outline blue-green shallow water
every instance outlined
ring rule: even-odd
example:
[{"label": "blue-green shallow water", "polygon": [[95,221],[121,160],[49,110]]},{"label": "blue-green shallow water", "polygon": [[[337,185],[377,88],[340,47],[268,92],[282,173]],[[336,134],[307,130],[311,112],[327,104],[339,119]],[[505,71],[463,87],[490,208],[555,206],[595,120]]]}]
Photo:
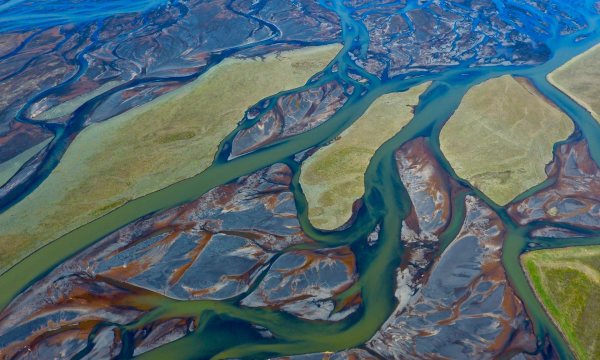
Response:
[{"label": "blue-green shallow water", "polygon": [[[546,41],[553,54],[549,61],[539,66],[500,66],[473,68],[467,64],[439,73],[429,73],[410,79],[379,80],[361,70],[348,58],[347,51],[356,47],[365,52],[370,37],[364,26],[350,17],[351,11],[336,0],[330,7],[338,13],[344,26],[344,48],[319,80],[308,84],[300,90],[337,78],[349,81],[347,71],[358,73],[369,79],[370,83],[364,86],[355,83],[358,89],[340,111],[326,123],[306,133],[228,162],[219,156],[213,166],[201,174],[129,203],[105,216],[70,233],[39,250],[15,266],[0,277],[0,288],[7,289],[0,297],[0,303],[3,307],[22,290],[62,261],[109,233],[144,215],[191,201],[216,186],[280,161],[288,162],[296,171],[293,188],[303,229],[324,248],[350,243],[358,259],[359,285],[350,291],[362,291],[363,305],[360,310],[345,320],[336,323],[303,321],[273,310],[241,308],[233,301],[177,301],[158,295],[143,300],[157,309],[135,323],[123,327],[124,330],[158,318],[170,316],[198,316],[199,328],[191,335],[145,354],[143,358],[158,359],[225,358],[229,357],[258,358],[274,355],[333,351],[361,345],[373,335],[394,309],[394,271],[399,264],[402,251],[399,240],[401,221],[408,213],[410,204],[407,194],[396,173],[392,152],[402,144],[418,136],[427,136],[439,160],[452,176],[456,176],[439,150],[439,131],[470,87],[490,78],[510,74],[529,78],[541,92],[563,109],[575,122],[582,135],[588,138],[592,157],[600,163],[599,125],[584,109],[547,83],[545,75],[571,58],[598,43],[598,18],[589,17],[589,27],[579,33]],[[388,92],[404,90],[426,81],[433,81],[433,85],[421,98],[412,122],[377,151],[366,173],[364,206],[352,227],[340,232],[324,233],[313,228],[308,221],[306,202],[297,181],[297,167],[290,161],[290,157],[307,148],[320,145],[334,138],[361,115],[376,98]],[[547,335],[562,359],[573,358],[567,344],[548,318],[528,285],[517,258],[527,248],[529,227],[517,227],[501,208],[475,189],[470,189],[499,213],[508,230],[503,256],[503,261],[511,283],[525,304],[533,323],[540,345]],[[442,239],[447,244],[461,225],[464,210],[460,199],[455,202],[452,224]],[[382,224],[380,238],[376,246],[366,248],[363,239],[377,224]],[[249,323],[266,327],[279,336],[277,340],[258,338]],[[582,239],[565,239],[560,245],[582,245]],[[224,140],[224,145],[232,139],[233,134]],[[409,7],[419,6],[414,0]],[[335,63],[338,71],[331,71]],[[511,1],[499,2],[505,6]]]}]

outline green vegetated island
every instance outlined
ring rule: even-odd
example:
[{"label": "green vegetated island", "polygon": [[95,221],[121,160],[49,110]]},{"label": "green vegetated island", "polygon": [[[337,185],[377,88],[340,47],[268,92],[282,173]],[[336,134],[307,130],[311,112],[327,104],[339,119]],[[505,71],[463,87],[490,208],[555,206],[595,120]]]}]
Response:
[{"label": "green vegetated island", "polygon": [[334,230],[345,224],[352,216],[352,206],[354,202],[362,197],[364,193],[364,175],[372,157],[378,148],[402,129],[413,117],[413,106],[417,105],[421,94],[427,89],[430,83],[425,83],[403,92],[390,93],[377,98],[360,118],[344,131],[340,135],[337,139],[330,144],[321,148],[303,162],[300,178],[300,184],[308,202],[308,217],[311,223],[317,228],[325,230]]},{"label": "green vegetated island", "polygon": [[[564,335],[577,357],[583,360],[600,359],[600,325],[598,321],[600,310],[600,246],[588,246],[534,251],[522,255],[521,260],[531,285],[548,313]],[[574,58],[550,74],[548,78],[551,83],[587,109],[596,119],[600,122],[600,87],[597,81],[600,77],[600,45],[597,46]]]},{"label": "green vegetated island", "polygon": [[444,126],[440,135],[441,150],[458,176],[468,181],[495,202],[503,206],[523,192],[547,179],[544,166],[553,159],[553,147],[556,142],[566,139],[575,130],[572,121],[560,110],[539,93],[525,79],[516,79],[511,76],[503,76],[483,82],[469,90],[456,111]]},{"label": "green vegetated island", "polygon": [[600,87],[598,83],[600,76],[600,44],[572,59],[549,75],[548,79],[552,84],[572,98],[585,108],[600,122]]},{"label": "green vegetated island", "polygon": [[600,246],[589,246],[535,251],[524,254],[521,259],[531,284],[545,308],[564,335],[578,358],[585,360],[600,359],[600,325],[598,317],[600,313]]},{"label": "green vegetated island", "polygon": [[268,55],[262,58],[241,59],[229,58],[209,70],[197,80],[152,102],[129,111],[108,121],[88,127],[78,135],[55,170],[39,187],[19,203],[0,215],[0,273],[9,267],[38,248],[68,232],[105,214],[128,201],[158,190],[201,172],[211,165],[222,139],[234,130],[248,108],[267,96],[304,85],[313,75],[327,66],[341,49],[341,44],[311,47]]}]

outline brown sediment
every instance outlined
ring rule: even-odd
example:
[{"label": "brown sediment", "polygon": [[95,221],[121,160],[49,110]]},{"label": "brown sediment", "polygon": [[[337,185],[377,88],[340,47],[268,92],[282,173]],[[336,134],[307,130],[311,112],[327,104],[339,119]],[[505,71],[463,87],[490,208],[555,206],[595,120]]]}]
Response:
[{"label": "brown sediment", "polygon": [[4,57],[9,53],[15,50],[18,46],[22,45],[23,41],[33,34],[33,31],[29,30],[28,31],[4,33],[0,34],[0,39],[3,41],[0,41],[0,57]]},{"label": "brown sediment", "polygon": [[281,310],[302,318],[314,320],[326,320],[334,318],[340,314],[345,317],[351,312],[355,311],[357,307],[354,303],[360,301],[360,297],[352,297],[343,303],[336,304],[334,298],[356,284],[356,261],[353,253],[347,246],[338,248],[315,250],[297,250],[288,252],[279,257],[271,266],[265,277],[256,289],[241,301],[241,305],[251,307],[264,307]]},{"label": "brown sediment", "polygon": [[151,350],[157,347],[170,342],[194,330],[197,326],[197,319],[193,318],[174,318],[166,320],[157,321],[145,326],[141,329],[137,330],[134,336],[135,342],[134,347],[135,349],[133,355],[134,357]]},{"label": "brown sediment", "polygon": [[15,122],[10,125],[10,131],[3,134],[0,133],[0,163],[2,163],[13,158],[22,152],[51,137],[53,134],[39,127],[28,124]]},{"label": "brown sediment", "polygon": [[206,246],[208,242],[212,237],[212,234],[208,233],[203,233],[205,234],[201,234],[201,239],[198,244],[189,254],[189,262],[186,264],[174,270],[171,276],[169,281],[169,285],[173,285],[179,281],[180,281],[182,277],[185,273],[197,259],[203,250]]},{"label": "brown sediment", "polygon": [[[426,138],[421,137],[407,142],[394,153],[399,175],[407,190],[412,203],[412,209],[405,222],[413,229],[428,231],[437,236],[441,235],[448,225],[452,215],[452,200],[456,192],[464,189],[454,179],[450,177],[438,162],[430,149]],[[420,202],[430,200],[435,204],[432,212],[426,213]],[[430,225],[427,220],[434,219],[439,212],[440,222],[430,229],[421,229],[426,225]]]},{"label": "brown sediment", "polygon": [[342,301],[340,301],[336,302],[336,306],[335,310],[336,312],[340,312],[341,310],[350,308],[354,306],[358,306],[362,305],[363,301],[361,292],[357,290],[355,293],[347,297]]},{"label": "brown sediment", "polygon": [[19,358],[27,356],[31,351],[41,344],[46,343],[50,345],[59,345],[74,338],[79,338],[82,342],[86,341],[92,330],[90,327],[92,327],[98,324],[98,322],[84,322],[80,328],[73,326],[69,326],[48,332],[33,340],[29,345],[22,347],[11,346],[3,349],[7,354],[13,354],[13,358]]},{"label": "brown sediment", "polygon": [[350,249],[346,247],[341,247],[332,249],[326,253],[326,257],[319,257],[317,252],[310,250],[299,250],[295,251],[295,254],[305,257],[305,262],[299,267],[287,270],[276,270],[283,276],[291,277],[292,276],[297,276],[305,272],[310,268],[315,266],[319,262],[324,262],[332,260],[335,261],[339,261],[344,264],[348,268],[353,270],[356,266],[356,261],[354,255]]},{"label": "brown sediment", "polygon": [[[6,348],[15,349],[45,343],[49,326],[71,327],[76,328],[85,321],[107,322],[124,325],[132,323],[155,308],[166,297],[181,299],[210,299],[233,298],[247,290],[275,253],[289,246],[312,242],[302,231],[297,220],[294,199],[290,189],[292,173],[290,168],[282,164],[276,164],[230,183],[213,189],[191,203],[145,217],[113,233],[59,266],[21,294],[0,315],[0,336],[10,334],[16,324],[32,327],[25,331],[23,337],[12,341]],[[342,248],[319,251],[298,251],[297,255],[306,259],[298,268],[282,269],[285,277],[314,276],[314,270],[335,268],[335,276],[344,273],[344,281],[334,281],[321,288],[292,294],[287,301],[265,302],[264,307],[276,306],[284,311],[301,311],[314,300],[333,303],[333,298],[354,284],[356,262],[351,249]],[[72,318],[64,318],[57,326],[53,321],[56,312],[73,313]],[[343,308],[343,313],[351,312],[361,297],[347,300],[350,308]],[[215,256],[206,251],[219,251],[219,260],[228,263],[224,268],[221,261],[211,262]],[[66,342],[75,338],[66,333],[56,340]],[[269,228],[263,228],[260,219],[270,218]],[[176,337],[160,340],[170,342],[185,334],[182,328]],[[43,327],[32,326],[36,320],[50,325]],[[315,316],[331,316],[325,313],[313,310]],[[216,271],[223,272],[214,277],[203,277]],[[182,248],[189,250],[168,252]],[[170,319],[160,319],[157,323]]]},{"label": "brown sediment", "polygon": [[[467,214],[464,224],[456,238],[435,261],[425,280],[410,298],[401,300],[401,305],[367,345],[385,358],[404,358],[409,359],[427,357],[455,358],[465,356],[476,358],[488,357],[497,358],[513,352],[530,352],[535,350],[534,334],[528,324],[527,317],[524,307],[510,286],[502,266],[501,253],[505,232],[501,219],[479,199],[467,195],[465,200]],[[465,334],[461,329],[465,327],[487,329],[486,333]],[[454,344],[456,348],[443,346],[445,344]]]},{"label": "brown sediment", "polygon": [[578,227],[583,230],[595,230],[600,229],[600,220],[596,215],[600,202],[600,169],[590,155],[586,140],[582,139],[571,143],[562,144],[556,148],[553,161],[547,167],[548,178],[553,179],[553,183],[549,186],[524,199],[509,205],[507,210],[512,219],[522,225],[528,224],[534,221],[543,221],[548,223],[565,224]]},{"label": "brown sediment", "polygon": [[340,108],[346,103],[347,97],[344,91],[346,85],[336,81],[332,81],[318,87],[310,88],[302,92],[286,95],[279,98],[273,108],[262,115],[260,119],[252,126],[239,132],[233,140],[230,158],[238,157],[281,140],[307,131],[318,126],[329,119]]},{"label": "brown sediment", "polygon": [[452,208],[454,200],[466,189],[451,177],[447,173],[438,162],[430,148],[427,138],[417,138],[402,145],[394,154],[399,176],[407,191],[412,205],[408,216],[404,219],[401,238],[404,248],[402,261],[397,273],[410,278],[410,286],[415,292],[420,284],[427,283],[430,274],[429,270],[440,250],[439,236],[446,230],[453,216]]}]

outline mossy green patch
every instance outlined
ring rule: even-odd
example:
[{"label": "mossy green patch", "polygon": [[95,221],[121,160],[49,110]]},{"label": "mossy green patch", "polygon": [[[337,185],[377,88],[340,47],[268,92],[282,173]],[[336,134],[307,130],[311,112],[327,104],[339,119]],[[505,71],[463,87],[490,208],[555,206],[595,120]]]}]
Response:
[{"label": "mossy green patch", "polygon": [[176,141],[187,140],[192,139],[196,134],[196,132],[192,131],[180,131],[182,132],[178,132],[164,135],[159,137],[158,142],[158,143],[163,144],[164,144]]},{"label": "mossy green patch", "polygon": [[418,103],[419,97],[430,84],[426,83],[404,92],[386,94],[375,100],[368,110],[336,139],[330,144],[320,149],[303,163],[300,178],[300,182],[308,203],[308,218],[315,227],[326,230],[333,230],[345,224],[352,217],[352,204],[364,194],[364,174],[375,151],[398,132],[412,119],[413,114],[412,107]]},{"label": "mossy green patch", "polygon": [[4,270],[36,249],[64,234],[102,215],[128,201],[158,190],[183,179],[196,175],[211,165],[221,140],[236,128],[246,109],[267,96],[304,85],[315,73],[326,67],[342,47],[337,45],[310,47],[252,59],[227,59],[195,81],[150,103],[102,123],[93,125],[82,131],[72,144],[55,170],[37,189],[19,203],[0,215],[0,272]]},{"label": "mossy green patch", "polygon": [[535,251],[523,255],[521,259],[531,284],[543,305],[564,335],[578,358],[583,360],[600,358],[600,325],[596,320],[600,311],[600,246],[591,246]]},{"label": "mossy green patch", "polygon": [[555,143],[568,137],[574,130],[574,125],[567,115],[553,105],[524,80],[517,80],[509,75],[489,80],[469,90],[456,111],[442,129],[440,136],[440,148],[457,174],[471,183],[498,204],[504,205],[523,192],[546,179],[545,167],[552,159],[552,150]]}]

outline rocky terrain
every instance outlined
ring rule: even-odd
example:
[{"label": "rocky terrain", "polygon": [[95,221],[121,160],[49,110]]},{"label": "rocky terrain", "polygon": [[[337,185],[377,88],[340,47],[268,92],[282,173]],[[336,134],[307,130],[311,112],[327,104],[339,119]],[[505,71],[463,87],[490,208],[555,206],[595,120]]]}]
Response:
[{"label": "rocky terrain", "polygon": [[244,154],[277,141],[309,130],[328,120],[340,108],[344,105],[353,90],[353,86],[345,86],[334,80],[319,87],[311,88],[301,92],[294,93],[280,97],[270,110],[253,108],[243,121],[251,121],[263,111],[258,120],[251,126],[238,132],[233,141],[230,159]]},{"label": "rocky terrain", "polygon": [[[600,169],[590,156],[585,139],[579,141],[558,146],[552,163],[548,165],[547,171],[549,178],[554,180],[552,185],[528,197],[509,206],[508,212],[515,221],[522,225],[541,221],[562,227],[567,226],[585,230],[600,230]],[[548,229],[544,235],[550,237],[557,233],[566,231],[569,236],[569,229]]]},{"label": "rocky terrain", "polygon": [[[466,196],[466,217],[460,233],[435,262],[429,274],[413,295],[406,301],[400,293],[399,300],[400,306],[367,346],[385,358],[416,359],[430,357],[453,359],[464,357],[486,359],[491,359],[521,351],[530,352],[535,350],[535,339],[522,303],[510,287],[501,263],[501,252],[504,230],[501,221],[484,203],[472,196]],[[397,288],[401,289],[408,280],[399,276]]]},{"label": "rocky terrain", "polygon": [[256,290],[242,300],[241,304],[245,306],[277,308],[301,318],[313,320],[340,320],[357,309],[359,304],[352,304],[346,309],[334,312],[336,305],[331,298],[352,286],[356,279],[354,254],[346,247],[327,250],[309,251],[296,251],[285,253],[275,261]]},{"label": "rocky terrain", "polygon": [[410,196],[413,207],[410,216],[403,222],[402,239],[404,247],[403,262],[397,272],[396,295],[398,302],[396,310],[378,332],[367,344],[367,348],[384,358],[416,359],[433,357],[438,358],[459,358],[463,357],[494,358],[515,352],[533,350],[535,341],[522,304],[508,283],[501,263],[501,250],[504,233],[503,225],[498,216],[480,200],[470,195],[466,196],[466,213],[462,227],[453,242],[439,254],[442,249],[439,237],[446,229],[452,217],[452,202],[461,191],[461,186],[449,178],[428,148],[426,139],[418,138],[402,146],[395,154],[399,174]]},{"label": "rocky terrain", "polygon": [[402,223],[403,262],[397,273],[397,282],[396,294],[401,304],[405,304],[412,295],[418,288],[426,273],[430,268],[434,258],[441,247],[439,236],[446,230],[453,216],[453,202],[464,189],[445,172],[432,153],[425,138],[417,138],[405,144],[395,152],[395,159],[399,175],[410,197],[412,205],[412,210],[407,218]]},{"label": "rocky terrain", "polygon": [[[348,315],[357,305],[334,315],[329,298],[350,286],[355,279],[354,255],[346,248],[317,251],[304,250],[288,252],[274,259],[275,253],[296,244],[307,244],[313,242],[299,228],[293,196],[289,189],[292,174],[286,165],[277,164],[232,183],[215,188],[194,202],[144,218],[101,240],[96,244],[58,267],[27,290],[0,314],[0,345],[4,356],[11,357],[66,354],[70,356],[80,353],[103,351],[105,356],[119,354],[123,340],[133,335],[136,343],[134,352],[139,353],[183,336],[195,328],[191,319],[167,318],[125,333],[123,326],[139,318],[152,308],[137,304],[136,297],[158,298],[165,297],[183,300],[208,299],[229,299],[246,293],[260,274],[268,272],[259,286],[241,302],[249,306],[278,307],[290,313],[309,318],[338,318]],[[97,346],[88,346],[88,336],[93,335]]]}]

